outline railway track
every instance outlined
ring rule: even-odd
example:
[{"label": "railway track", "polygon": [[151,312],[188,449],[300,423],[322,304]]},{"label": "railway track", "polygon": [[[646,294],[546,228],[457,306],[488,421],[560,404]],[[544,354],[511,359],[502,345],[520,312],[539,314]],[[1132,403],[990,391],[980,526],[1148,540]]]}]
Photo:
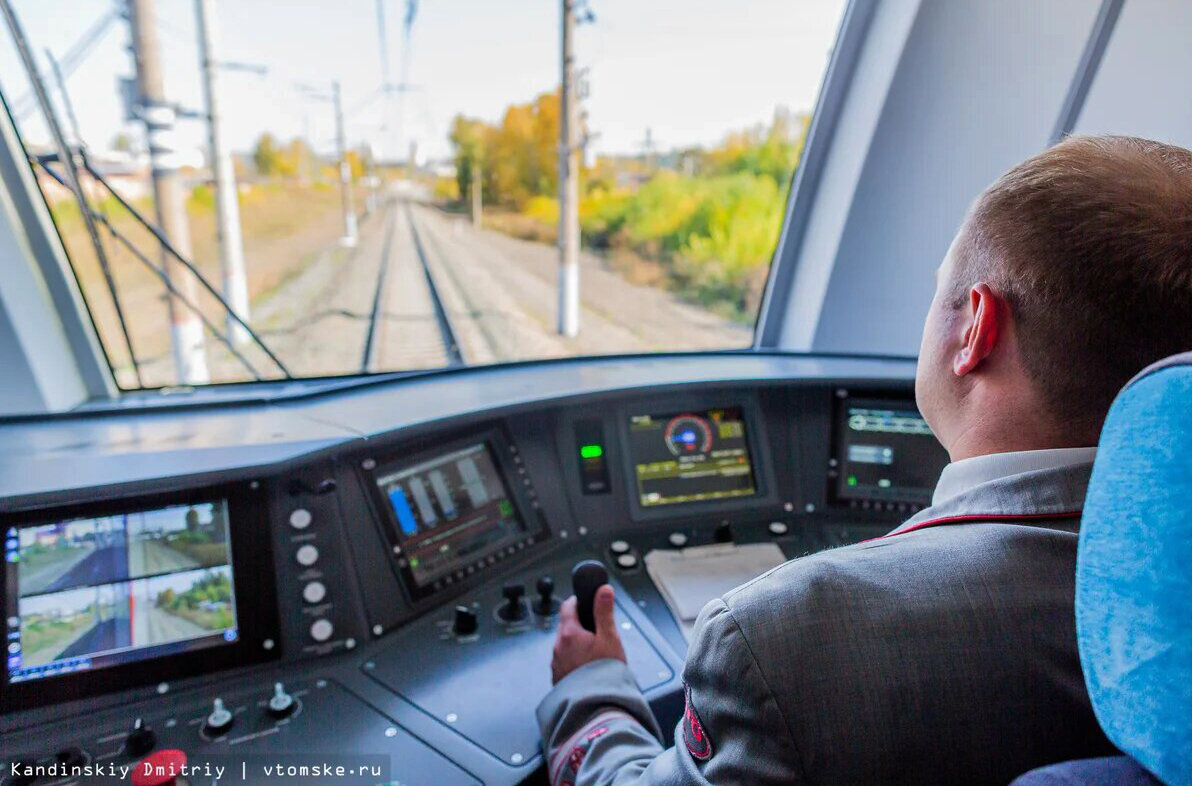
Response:
[{"label": "railway track", "polygon": [[445,308],[426,258],[425,250],[408,202],[403,202],[402,206],[413,240],[414,247],[429,290],[436,320],[447,356],[449,366],[466,365],[451,318]]},{"label": "railway track", "polygon": [[387,207],[384,237],[362,354],[361,368],[365,373],[415,368],[457,366],[466,364],[452,319],[444,305],[408,200],[391,200]]}]

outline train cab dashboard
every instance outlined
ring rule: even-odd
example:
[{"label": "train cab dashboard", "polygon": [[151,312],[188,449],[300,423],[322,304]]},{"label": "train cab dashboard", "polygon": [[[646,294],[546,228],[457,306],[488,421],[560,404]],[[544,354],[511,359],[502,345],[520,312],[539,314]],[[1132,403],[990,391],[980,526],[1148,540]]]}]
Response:
[{"label": "train cab dashboard", "polygon": [[558,361],[454,371],[192,407],[152,406],[9,420],[0,427],[0,528],[6,537],[3,582],[7,643],[0,739],[4,783],[115,782],[146,759],[244,771],[244,782],[270,782],[266,764],[356,767],[356,783],[513,784],[542,777],[535,706],[550,688],[549,664],[559,601],[570,592],[569,568],[581,559],[602,559],[618,592],[617,614],[631,669],[665,730],[672,729],[682,710],[681,669],[687,644],[685,622],[651,560],[766,543],[784,559],[880,535],[927,502],[946,456],[914,407],[911,360],[750,353],[708,354]]}]

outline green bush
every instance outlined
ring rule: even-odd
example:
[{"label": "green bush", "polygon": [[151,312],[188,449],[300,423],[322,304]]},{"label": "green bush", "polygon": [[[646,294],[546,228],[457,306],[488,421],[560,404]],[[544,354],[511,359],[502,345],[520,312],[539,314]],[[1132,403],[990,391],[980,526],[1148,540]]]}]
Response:
[{"label": "green bush", "polygon": [[190,194],[188,202],[188,208],[193,212],[204,212],[214,210],[215,204],[215,198],[214,191],[211,186],[205,184],[194,187]]},{"label": "green bush", "polygon": [[581,216],[585,241],[597,248],[627,248],[648,259],[664,264],[673,288],[690,298],[738,319],[751,319],[778,235],[787,191],[769,175],[744,172],[706,176],[686,176],[662,171],[633,193],[596,190],[585,200]]}]

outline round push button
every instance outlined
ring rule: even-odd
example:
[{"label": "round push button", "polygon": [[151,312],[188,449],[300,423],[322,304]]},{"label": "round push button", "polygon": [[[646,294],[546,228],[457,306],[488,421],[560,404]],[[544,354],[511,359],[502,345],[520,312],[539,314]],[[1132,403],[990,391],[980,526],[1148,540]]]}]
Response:
[{"label": "round push button", "polygon": [[615,540],[610,543],[609,550],[615,555],[622,555],[628,553],[630,549],[629,543],[623,540]]},{"label": "round push button", "polygon": [[634,555],[628,553],[619,555],[616,559],[617,565],[622,569],[628,570],[637,567],[638,563],[638,558]]},{"label": "round push button", "polygon": [[785,522],[779,521],[773,521],[768,524],[768,531],[774,536],[783,536],[787,534],[789,530],[788,526]]},{"label": "round push button", "polygon": [[187,756],[183,751],[175,749],[166,749],[151,754],[136,764],[132,769],[130,780],[133,786],[169,786],[176,783],[176,778],[184,772],[187,764]]},{"label": "round push button", "polygon": [[668,541],[674,548],[682,548],[687,544],[689,539],[687,535],[682,532],[676,531],[668,534]]},{"label": "round push button", "polygon": [[306,544],[298,549],[295,556],[297,561],[300,565],[308,567],[314,565],[319,558],[319,551],[314,545]]},{"label": "round push button", "polygon": [[334,631],[334,626],[328,619],[318,619],[310,627],[310,635],[313,640],[317,642],[324,642],[331,638]]},{"label": "round push button", "polygon": [[310,526],[313,520],[313,516],[309,510],[304,508],[298,508],[291,512],[289,519],[289,523],[292,528],[296,530],[303,530]]},{"label": "round push button", "polygon": [[322,602],[326,596],[327,592],[325,585],[321,582],[316,581],[306,584],[303,589],[302,595],[305,602],[312,605]]}]

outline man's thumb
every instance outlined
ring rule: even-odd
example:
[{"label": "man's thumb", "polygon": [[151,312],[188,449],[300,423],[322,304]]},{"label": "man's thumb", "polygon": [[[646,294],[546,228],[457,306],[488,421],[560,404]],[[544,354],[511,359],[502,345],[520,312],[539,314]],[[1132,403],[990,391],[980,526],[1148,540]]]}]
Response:
[{"label": "man's thumb", "polygon": [[596,634],[605,635],[615,631],[614,606],[614,591],[612,587],[606,584],[598,588],[594,602],[594,616],[596,624]]}]

